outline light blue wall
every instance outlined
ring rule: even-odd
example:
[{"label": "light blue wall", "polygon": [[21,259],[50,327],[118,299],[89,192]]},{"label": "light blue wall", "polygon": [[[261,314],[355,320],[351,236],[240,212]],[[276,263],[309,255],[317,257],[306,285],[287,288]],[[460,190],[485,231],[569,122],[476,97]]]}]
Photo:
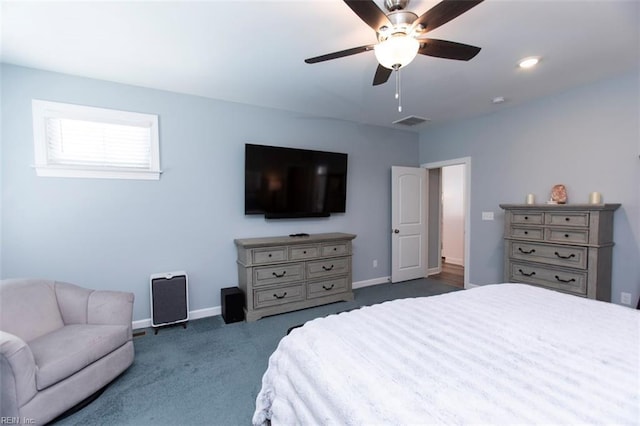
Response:
[{"label": "light blue wall", "polygon": [[[234,238],[338,231],[358,234],[354,244],[354,282],[390,276],[390,165],[418,166],[418,134],[333,120],[303,118],[299,114],[267,109],[6,65],[2,69],[2,208],[1,277],[42,277],[69,281],[92,288],[134,291],[136,298],[134,318],[138,320],[150,317],[148,282],[150,273],[186,270],[190,281],[190,308],[194,310],[219,306],[220,288],[237,285]],[[35,177],[31,111],[31,99],[39,99],[158,114],[160,123],[161,167],[164,173],[159,181],[102,180]],[[244,215],[244,142],[342,152],[349,153],[347,213],[324,219],[277,220],[267,221],[262,217]],[[372,268],[372,259],[379,259],[378,269]]]},{"label": "light blue wall", "polygon": [[[471,169],[470,282],[476,284],[502,282],[503,240],[504,215],[498,203],[524,203],[526,194],[534,193],[539,202],[549,199],[551,186],[558,183],[566,184],[570,203],[587,203],[590,191],[602,192],[605,202],[621,203],[622,207],[615,213],[613,267],[613,302],[620,302],[620,292],[631,292],[634,306],[640,295],[640,147],[640,91],[638,75],[637,71],[620,77],[577,88],[567,92],[485,116],[426,129],[420,134],[420,162],[425,163],[471,156]],[[481,221],[482,211],[495,211],[495,221]]]}]

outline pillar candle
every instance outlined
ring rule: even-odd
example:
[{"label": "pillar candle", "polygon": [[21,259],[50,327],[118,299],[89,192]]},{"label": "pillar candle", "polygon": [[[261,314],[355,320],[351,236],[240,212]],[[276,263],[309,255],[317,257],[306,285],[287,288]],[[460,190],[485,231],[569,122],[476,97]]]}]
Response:
[{"label": "pillar candle", "polygon": [[533,194],[528,194],[526,198],[526,204],[535,204],[535,195]]},{"label": "pillar candle", "polygon": [[598,192],[591,192],[589,196],[589,203],[592,204],[601,204],[601,194]]}]

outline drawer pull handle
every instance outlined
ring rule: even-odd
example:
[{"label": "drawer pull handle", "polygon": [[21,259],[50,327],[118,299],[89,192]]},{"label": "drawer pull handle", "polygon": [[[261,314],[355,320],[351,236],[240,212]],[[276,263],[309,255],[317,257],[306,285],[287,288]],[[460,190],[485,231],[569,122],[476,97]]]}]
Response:
[{"label": "drawer pull handle", "polygon": [[564,234],[565,239],[566,238],[569,238],[571,236],[568,234]]},{"label": "drawer pull handle", "polygon": [[569,222],[570,220],[570,218],[569,217],[565,217],[565,221]]},{"label": "drawer pull handle", "polygon": [[328,266],[328,268],[323,265],[322,266],[323,270],[327,271],[331,271],[334,267],[333,263],[329,268]]},{"label": "drawer pull handle", "polygon": [[331,284],[331,286],[327,287],[324,285],[322,286],[324,290],[328,290],[326,291],[333,289],[335,284]]},{"label": "drawer pull handle", "polygon": [[553,253],[559,258],[562,259],[570,259],[576,257],[575,253],[574,255],[573,253],[567,256],[560,255],[558,252]]},{"label": "drawer pull handle", "polygon": [[528,216],[525,216],[524,219],[527,220],[529,219]]},{"label": "drawer pull handle", "polygon": [[285,276],[286,272],[286,270],[281,273],[283,274],[278,274],[275,272],[271,273],[277,278],[281,278]]},{"label": "drawer pull handle", "polygon": [[526,254],[530,254],[535,253],[535,249],[532,249],[528,251],[523,250],[520,246],[518,249],[521,253]]},{"label": "drawer pull handle", "polygon": [[337,251],[337,247],[335,247],[334,246],[333,251]]},{"label": "drawer pull handle", "polygon": [[555,276],[556,280],[558,280],[560,282],[567,283],[574,282],[577,281],[573,278],[569,279],[570,280],[566,280],[559,278],[556,274]]},{"label": "drawer pull handle", "polygon": [[524,234],[527,235],[528,235],[528,231],[524,231]]},{"label": "drawer pull handle", "polygon": [[519,272],[523,275],[529,277],[530,277],[536,274],[535,271],[533,271],[530,273],[526,273],[521,269],[519,269]]},{"label": "drawer pull handle", "polygon": [[268,253],[268,257],[271,258],[272,256],[271,252],[269,255]]},{"label": "drawer pull handle", "polygon": [[283,299],[285,296],[286,298],[287,292],[285,292],[280,296],[278,296],[278,295],[274,293],[273,296],[274,297],[277,299]]}]

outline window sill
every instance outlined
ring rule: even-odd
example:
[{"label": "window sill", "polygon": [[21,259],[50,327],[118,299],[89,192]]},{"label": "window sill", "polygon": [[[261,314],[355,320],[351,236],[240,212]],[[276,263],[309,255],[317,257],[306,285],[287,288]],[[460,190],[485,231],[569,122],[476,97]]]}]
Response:
[{"label": "window sill", "polygon": [[81,178],[119,179],[148,180],[159,180],[162,172],[158,171],[127,169],[96,168],[63,167],[57,166],[33,166],[36,171],[36,175],[42,177],[58,177]]}]

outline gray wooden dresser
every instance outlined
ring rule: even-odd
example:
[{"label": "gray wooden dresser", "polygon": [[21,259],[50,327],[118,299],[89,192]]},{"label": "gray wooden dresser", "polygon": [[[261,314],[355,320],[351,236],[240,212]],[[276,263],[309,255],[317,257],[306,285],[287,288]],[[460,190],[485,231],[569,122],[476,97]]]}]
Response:
[{"label": "gray wooden dresser", "polygon": [[238,282],[245,295],[245,312],[247,321],[254,321],[265,316],[341,301],[353,301],[352,280],[352,241],[357,235],[342,233],[325,233],[299,237],[282,236],[278,237],[239,239],[234,240],[237,250]]},{"label": "gray wooden dresser", "polygon": [[613,222],[614,212],[621,204],[592,204],[535,205],[501,204],[500,207],[505,210],[505,230],[504,277],[507,282],[527,283],[593,299],[611,301],[611,272],[613,240]]}]

